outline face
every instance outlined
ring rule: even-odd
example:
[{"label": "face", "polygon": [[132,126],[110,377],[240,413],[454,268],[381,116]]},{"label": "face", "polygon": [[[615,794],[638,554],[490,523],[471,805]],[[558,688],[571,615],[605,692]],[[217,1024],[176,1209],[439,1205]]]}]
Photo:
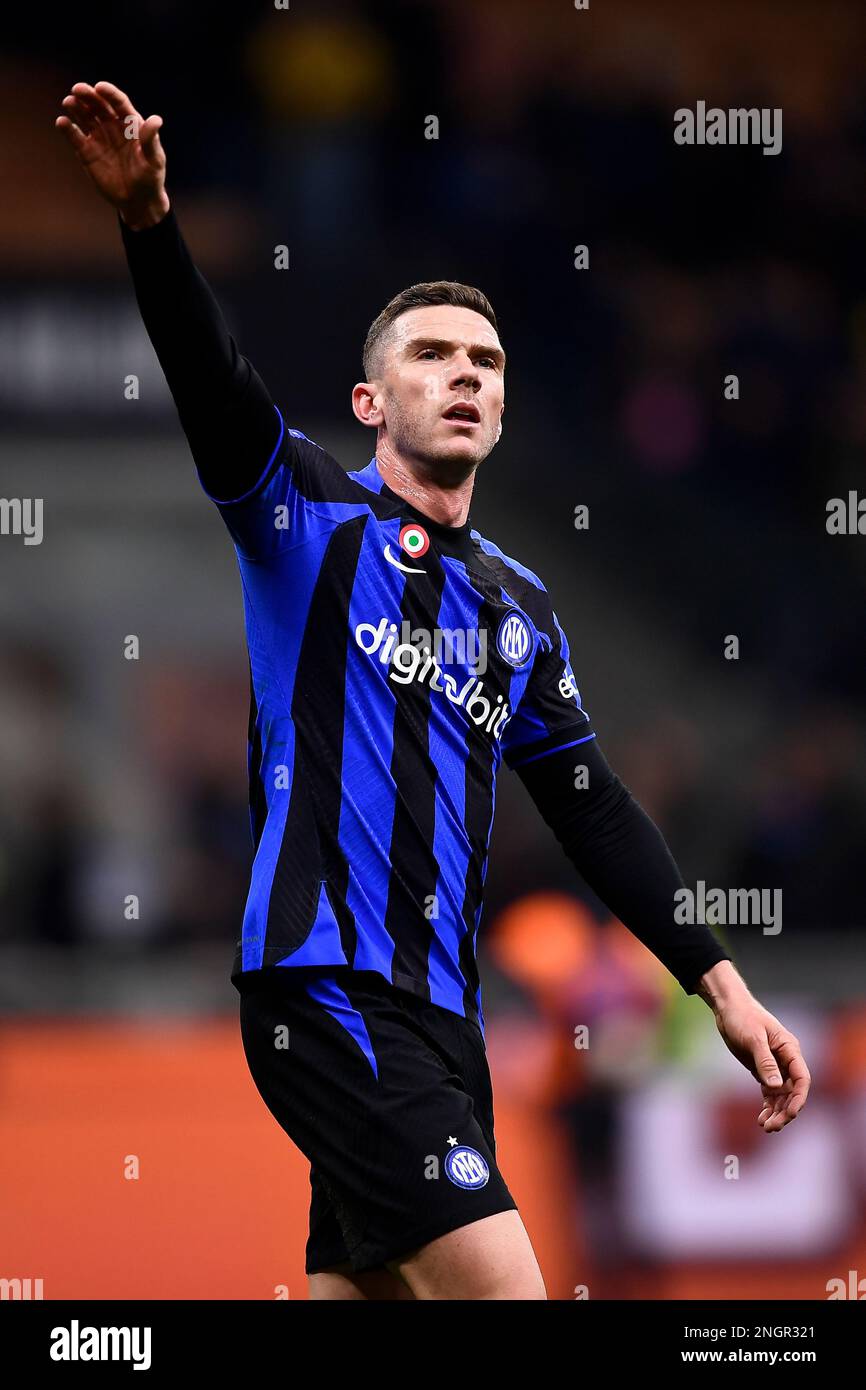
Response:
[{"label": "face", "polygon": [[353,400],[357,417],[380,429],[393,449],[439,472],[468,473],[488,456],[499,436],[504,405],[504,376],[505,356],[495,329],[486,318],[472,310],[447,305],[416,308],[398,317],[383,345],[381,379],[355,388]]}]

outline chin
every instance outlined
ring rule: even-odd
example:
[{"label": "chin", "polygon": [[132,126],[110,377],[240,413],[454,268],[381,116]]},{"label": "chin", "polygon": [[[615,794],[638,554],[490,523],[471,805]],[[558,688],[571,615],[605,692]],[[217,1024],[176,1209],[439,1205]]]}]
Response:
[{"label": "chin", "polygon": [[477,466],[486,458],[493,446],[470,438],[459,438],[447,442],[436,452],[435,456],[440,463],[451,463],[457,466]]}]

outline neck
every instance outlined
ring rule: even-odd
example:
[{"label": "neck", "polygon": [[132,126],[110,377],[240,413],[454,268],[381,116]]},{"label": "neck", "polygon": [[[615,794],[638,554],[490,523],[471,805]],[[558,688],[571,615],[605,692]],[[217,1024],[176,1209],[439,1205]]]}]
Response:
[{"label": "neck", "polygon": [[390,489],[424,514],[441,524],[449,526],[461,526],[467,520],[475,479],[475,468],[452,479],[434,479],[417,460],[410,460],[393,449],[386,439],[378,441],[376,455],[378,471]]}]

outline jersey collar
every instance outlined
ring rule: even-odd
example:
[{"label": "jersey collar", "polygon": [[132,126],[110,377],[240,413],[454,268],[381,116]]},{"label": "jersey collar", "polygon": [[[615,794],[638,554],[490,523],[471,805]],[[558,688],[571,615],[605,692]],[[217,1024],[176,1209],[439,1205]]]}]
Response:
[{"label": "jersey collar", "polygon": [[422,526],[439,552],[468,561],[475,559],[475,549],[471,538],[472,526],[469,516],[463,524],[456,526],[446,525],[430,517],[391,489],[383,479],[374,456],[366,467],[351,475],[354,479],[393,504],[393,515],[415,522]]}]

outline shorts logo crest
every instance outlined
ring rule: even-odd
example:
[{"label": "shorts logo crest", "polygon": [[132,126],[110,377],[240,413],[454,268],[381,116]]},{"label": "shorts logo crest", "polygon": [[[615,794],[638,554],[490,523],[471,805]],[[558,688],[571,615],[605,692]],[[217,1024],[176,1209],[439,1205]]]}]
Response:
[{"label": "shorts logo crest", "polygon": [[445,1173],[452,1183],[466,1190],[474,1190],[484,1187],[489,1179],[489,1167],[483,1156],[476,1149],[466,1146],[460,1146],[449,1150],[444,1162]]}]

